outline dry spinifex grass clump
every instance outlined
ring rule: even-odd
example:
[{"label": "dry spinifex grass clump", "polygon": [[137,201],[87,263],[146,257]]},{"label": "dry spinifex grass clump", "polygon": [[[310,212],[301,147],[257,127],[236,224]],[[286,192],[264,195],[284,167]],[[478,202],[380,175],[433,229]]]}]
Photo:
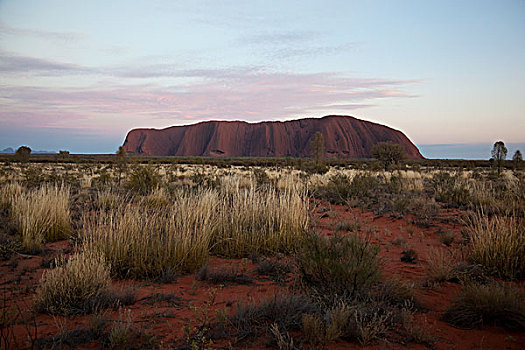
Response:
[{"label": "dry spinifex grass clump", "polygon": [[523,301],[525,298],[525,291],[518,286],[514,286],[495,283],[489,284],[484,284],[468,283],[454,300],[452,305],[444,314],[444,319],[455,326],[466,328],[471,328],[489,324],[494,324],[502,326],[508,329],[525,330],[525,305]]},{"label": "dry spinifex grass clump", "polygon": [[426,258],[428,265],[428,278],[433,282],[442,282],[451,280],[457,277],[458,275],[457,267],[461,261],[459,254],[453,251],[444,249],[433,249],[427,254]]},{"label": "dry spinifex grass clump", "polygon": [[487,268],[489,272],[503,278],[518,279],[525,277],[525,226],[522,220],[518,218],[498,217],[489,218],[480,214],[472,218],[469,226],[468,233],[471,248],[470,259],[473,263],[479,264]]},{"label": "dry spinifex grass clump", "polygon": [[168,210],[156,209],[150,210],[134,206],[124,206],[101,214],[94,218],[86,218],[82,235],[86,245],[91,248],[102,253],[111,265],[112,271],[116,276],[124,278],[158,278],[167,272],[174,271],[181,273],[192,272],[203,266],[208,261],[210,243],[213,232],[217,225],[216,213],[218,205],[218,200],[216,192],[209,190],[200,190],[195,192],[179,192],[175,196],[173,205]]},{"label": "dry spinifex grass clump", "polygon": [[15,182],[3,184],[0,190],[0,210],[12,210],[12,206],[15,198],[21,195],[24,190],[18,183]]},{"label": "dry spinifex grass clump", "polygon": [[[184,273],[196,271],[206,263],[211,252],[229,257],[248,256],[263,252],[289,251],[300,242],[306,231],[308,223],[308,203],[305,192],[291,190],[279,191],[272,187],[257,188],[253,183],[247,188],[239,186],[228,186],[221,190],[198,188],[176,192],[169,200],[153,201],[162,192],[156,191],[137,205],[124,206],[101,213],[96,217],[87,217],[84,226],[83,237],[87,245],[98,251],[102,252],[111,264],[113,273],[119,277],[144,278],[157,278],[169,271]],[[166,193],[161,198],[168,198]]]},{"label": "dry spinifex grass clump", "polygon": [[29,192],[19,192],[12,198],[11,213],[12,217],[22,237],[22,245],[25,250],[33,252],[42,250],[42,242],[55,241],[69,237],[72,232],[70,217],[69,203],[70,189],[68,186],[48,185],[44,185],[37,189]]},{"label": "dry spinifex grass clump", "polygon": [[218,213],[219,218],[217,230],[213,237],[212,252],[229,257],[239,257],[262,253],[286,252],[291,250],[304,238],[308,225],[308,203],[305,191],[294,189],[279,191],[272,186],[258,188],[253,184],[247,188],[231,186],[227,189],[223,189],[219,194],[220,200]]},{"label": "dry spinifex grass clump", "polygon": [[90,312],[99,303],[103,303],[102,299],[107,298],[109,294],[109,288],[111,283],[110,276],[110,270],[103,256],[91,251],[86,251],[73,256],[68,262],[63,258],[57,259],[57,267],[45,273],[42,278],[37,289],[34,304],[36,311],[65,315]]}]

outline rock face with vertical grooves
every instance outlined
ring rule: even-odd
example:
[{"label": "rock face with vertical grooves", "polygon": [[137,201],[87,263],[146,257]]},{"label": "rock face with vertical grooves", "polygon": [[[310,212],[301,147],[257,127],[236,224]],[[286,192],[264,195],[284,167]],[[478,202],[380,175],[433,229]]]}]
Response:
[{"label": "rock face with vertical grooves", "polygon": [[379,142],[390,141],[402,145],[409,159],[419,159],[423,158],[416,146],[401,132],[386,126],[348,116],[326,116],[322,118],[310,118],[281,122],[271,122],[249,123],[242,121],[210,121],[184,126],[175,126],[162,129],[134,129],[129,132],[124,143],[124,147],[127,153],[137,155],[168,156],[264,157],[310,157],[310,143],[318,130],[324,135],[326,158],[369,158],[372,147]]}]

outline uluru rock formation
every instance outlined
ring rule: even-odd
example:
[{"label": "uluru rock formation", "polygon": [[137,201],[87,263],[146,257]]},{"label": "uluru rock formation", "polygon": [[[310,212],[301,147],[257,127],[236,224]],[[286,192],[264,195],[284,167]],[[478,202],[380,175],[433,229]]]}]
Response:
[{"label": "uluru rock formation", "polygon": [[322,118],[308,118],[282,122],[278,121],[254,123],[249,123],[242,121],[210,121],[184,126],[175,126],[162,129],[134,129],[129,132],[124,143],[127,154],[165,156],[211,156],[234,157],[310,157],[310,144],[317,130],[324,135],[326,157],[355,158],[369,158],[372,147],[379,142],[391,141],[402,145],[409,159],[419,159],[423,158],[416,146],[401,132],[386,126],[348,116],[326,116]]}]

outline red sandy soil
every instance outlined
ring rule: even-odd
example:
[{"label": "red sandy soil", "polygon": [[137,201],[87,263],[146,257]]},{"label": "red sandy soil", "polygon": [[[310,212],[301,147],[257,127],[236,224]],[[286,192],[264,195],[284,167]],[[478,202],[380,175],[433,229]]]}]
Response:
[{"label": "red sandy soil", "polygon": [[[451,248],[446,248],[435,235],[438,228],[452,231],[456,236],[455,242],[460,240],[462,227],[458,212],[442,210],[441,219],[448,218],[448,222],[437,222],[434,227],[422,228],[411,224],[411,217],[399,218],[375,217],[373,213],[357,209],[320,203],[315,211],[313,224],[316,230],[328,235],[333,234],[337,221],[356,219],[362,223],[361,234],[382,246],[380,255],[383,260],[383,278],[395,278],[413,283],[416,294],[425,311],[416,315],[418,321],[439,339],[435,344],[435,349],[524,349],[525,333],[509,332],[502,328],[485,326],[480,329],[468,330],[455,328],[439,319],[443,312],[449,306],[454,295],[461,289],[460,285],[448,282],[428,287],[426,282],[427,266],[424,256],[434,249],[458,249],[457,243],[453,243]],[[211,258],[209,268],[236,266],[240,269],[245,266],[247,275],[254,279],[254,285],[239,285],[219,286],[196,280],[193,275],[179,277],[175,282],[165,284],[140,281],[113,281],[115,289],[130,287],[136,288],[138,302],[124,308],[131,311],[120,316],[124,319],[131,318],[134,329],[138,328],[149,334],[157,336],[158,342],[170,347],[176,339],[181,339],[184,335],[182,328],[195,321],[196,317],[208,306],[210,318],[215,318],[215,310],[225,309],[231,316],[237,301],[255,301],[281,293],[286,293],[293,282],[293,277],[290,273],[285,283],[280,284],[257,274],[253,262],[236,259]],[[44,270],[41,266],[43,256],[28,256],[14,255],[11,260],[0,264],[0,297],[7,299],[6,304],[10,306],[17,305],[24,317],[28,317],[35,288]],[[38,313],[36,320],[39,338],[44,338],[78,328],[88,328],[92,315],[66,317],[55,317]],[[338,341],[327,345],[327,349],[389,349],[396,348],[425,349],[424,345],[382,342],[364,347],[357,343]],[[420,259],[414,264],[400,262],[402,245],[392,245],[391,242],[400,238],[406,242],[405,247],[414,249]],[[152,303],[146,298],[156,293],[173,294],[181,298],[178,305],[168,305],[164,302]],[[64,241],[46,245],[46,258],[72,249],[69,242]],[[32,328],[27,329],[24,324],[16,324],[14,330],[18,347],[24,347]],[[261,339],[240,348],[264,348],[267,340]],[[105,310],[106,315],[116,323],[119,319],[119,312],[115,310]],[[95,342],[81,346],[90,349],[100,348],[100,343]],[[229,345],[227,340],[214,345],[214,347],[225,347]],[[413,227],[412,236],[407,231],[408,226]],[[191,305],[198,307],[196,313]]]}]

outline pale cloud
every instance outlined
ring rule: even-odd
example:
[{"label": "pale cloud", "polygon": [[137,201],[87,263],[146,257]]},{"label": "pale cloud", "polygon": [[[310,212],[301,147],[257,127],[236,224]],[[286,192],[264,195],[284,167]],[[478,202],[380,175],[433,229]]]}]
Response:
[{"label": "pale cloud", "polygon": [[89,68],[73,64],[66,63],[45,59],[19,55],[4,51],[0,49],[0,72],[4,74],[16,74],[23,73],[41,75],[61,75],[82,74],[90,72],[94,72],[94,70]]},{"label": "pale cloud", "polygon": [[66,32],[48,31],[39,29],[39,30],[27,28],[14,27],[0,21],[0,37],[10,36],[19,37],[32,37],[37,38],[57,41],[69,43],[71,42],[75,42],[86,39],[86,35],[82,33],[70,32]]},{"label": "pale cloud", "polygon": [[97,124],[120,129],[118,121],[131,120],[142,125],[148,125],[153,119],[162,120],[166,126],[184,121],[214,119],[258,121],[272,119],[288,119],[303,116],[322,116],[322,110],[343,112],[373,106],[378,99],[395,97],[402,98],[412,96],[404,90],[415,81],[372,79],[353,79],[334,73],[301,74],[297,73],[269,73],[254,69],[181,70],[173,76],[198,78],[196,82],[164,87],[152,85],[118,85],[102,88],[41,88],[26,86],[0,86],[0,120],[18,125],[27,124],[44,127],[56,127],[61,126],[97,128]]}]

